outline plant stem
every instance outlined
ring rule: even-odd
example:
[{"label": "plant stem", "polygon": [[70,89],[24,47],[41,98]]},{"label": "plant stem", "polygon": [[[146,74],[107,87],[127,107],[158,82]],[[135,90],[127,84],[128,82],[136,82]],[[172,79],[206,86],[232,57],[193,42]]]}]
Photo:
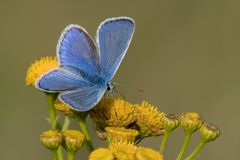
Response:
[{"label": "plant stem", "polygon": [[87,113],[85,112],[79,117],[81,118],[78,118],[79,125],[81,129],[81,131],[85,134],[86,138],[86,146],[89,152],[89,153],[93,151],[94,149],[94,147],[93,146],[89,135],[88,132],[86,125],[86,121]]},{"label": "plant stem", "polygon": [[74,160],[74,153],[73,152],[69,152],[68,150],[67,155],[67,160]]},{"label": "plant stem", "polygon": [[57,151],[55,150],[51,150],[51,154],[53,158],[53,160],[58,160]]},{"label": "plant stem", "polygon": [[62,146],[59,146],[58,150],[57,151],[58,160],[63,160]]},{"label": "plant stem", "polygon": [[170,131],[166,130],[165,131],[160,147],[160,152],[162,155],[164,151],[166,146],[166,143],[168,139]]},{"label": "plant stem", "polygon": [[54,101],[56,100],[57,96],[57,94],[53,93],[46,93],[48,102],[48,106],[49,116],[50,124],[52,129],[56,129],[56,109],[54,107]]},{"label": "plant stem", "polygon": [[[52,129],[56,129],[57,125],[56,120],[56,109],[54,107],[54,103],[56,99],[58,94],[56,93],[46,93],[48,102],[48,106],[49,116],[50,124]],[[62,148],[60,145],[57,151],[53,151],[55,152],[53,156],[53,152],[52,155],[54,159],[55,160],[55,157],[57,159],[56,160],[63,160]],[[56,157],[54,156],[58,156]]]},{"label": "plant stem", "polygon": [[140,137],[137,136],[134,143],[137,144],[138,144],[146,137],[142,137],[138,136]]},{"label": "plant stem", "polygon": [[206,143],[206,142],[201,141],[194,151],[184,160],[191,160],[196,156]]},{"label": "plant stem", "polygon": [[180,151],[176,160],[181,160],[188,145],[190,138],[192,134],[193,133],[186,133],[186,135],[183,143]]},{"label": "plant stem", "polygon": [[63,131],[69,128],[69,127],[71,123],[71,118],[67,116],[65,116],[65,118],[61,132],[62,131]]}]

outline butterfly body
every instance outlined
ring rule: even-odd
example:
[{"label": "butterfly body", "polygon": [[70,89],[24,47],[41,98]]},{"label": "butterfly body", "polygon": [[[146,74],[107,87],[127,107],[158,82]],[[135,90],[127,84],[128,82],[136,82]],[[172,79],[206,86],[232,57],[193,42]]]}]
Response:
[{"label": "butterfly body", "polygon": [[98,103],[106,91],[112,92],[114,90],[114,86],[111,81],[117,70],[124,56],[132,38],[134,30],[134,22],[131,18],[125,17],[118,17],[105,20],[100,25],[97,32],[96,42],[91,38],[83,27],[76,25],[71,25],[67,26],[60,37],[57,47],[57,57],[60,68],[52,70],[40,77],[36,83],[36,87],[47,92],[59,92],[59,99],[66,104],[70,105],[74,110],[83,111],[89,110]]}]

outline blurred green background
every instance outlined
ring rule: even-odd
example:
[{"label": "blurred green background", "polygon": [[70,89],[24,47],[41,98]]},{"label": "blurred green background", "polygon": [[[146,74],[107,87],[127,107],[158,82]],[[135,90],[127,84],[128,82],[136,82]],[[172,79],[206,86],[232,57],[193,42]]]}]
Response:
[{"label": "blurred green background", "polygon": [[[25,86],[25,77],[28,66],[37,58],[47,55],[54,55],[57,42],[61,32],[65,26],[72,23],[79,24],[87,29],[90,34],[94,36],[99,23],[106,18],[117,16],[130,16],[136,21],[136,31],[131,45],[113,81],[120,83],[124,86],[129,86],[144,90],[144,94],[120,86],[119,89],[130,102],[139,102],[145,99],[154,105],[158,106],[162,111],[179,113],[189,111],[196,111],[203,115],[207,121],[216,124],[222,131],[221,137],[207,145],[200,153],[200,159],[209,160],[224,160],[228,159],[233,160],[240,159],[239,147],[240,143],[240,129],[239,125],[240,105],[240,78],[239,74],[240,60],[240,1],[234,0],[203,0],[199,1],[193,0],[181,0],[129,1],[125,0],[119,1],[107,0],[95,1],[67,0],[50,1],[44,0],[39,1],[21,0],[6,1],[0,0],[0,47],[1,61],[0,66],[1,82],[0,143],[0,160],[6,160],[51,159],[49,152],[39,144],[39,136],[42,131],[49,128],[45,119],[48,115],[45,95],[34,88]],[[178,128],[170,137],[165,156],[167,160],[175,159],[184,137],[182,129]],[[161,137],[145,139],[140,145],[149,146],[158,149]],[[188,153],[198,144],[198,133],[192,139]],[[87,156],[84,149],[78,153],[78,159],[86,160]],[[97,147],[105,144],[96,139],[96,134],[91,133]],[[89,121],[89,129],[93,131],[94,125]]]}]

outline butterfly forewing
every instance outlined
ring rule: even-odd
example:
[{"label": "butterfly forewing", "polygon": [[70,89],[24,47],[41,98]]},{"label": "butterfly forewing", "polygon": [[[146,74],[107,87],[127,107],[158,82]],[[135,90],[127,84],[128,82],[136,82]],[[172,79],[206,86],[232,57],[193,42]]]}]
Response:
[{"label": "butterfly forewing", "polygon": [[104,75],[107,80],[111,80],[115,74],[126,52],[127,48],[128,48],[132,38],[134,30],[134,22],[131,18],[125,17],[122,17],[118,18],[113,18],[105,20],[99,27],[97,34],[97,42],[99,46],[100,52],[100,63],[102,71]]},{"label": "butterfly forewing", "polygon": [[59,40],[59,43],[57,47],[57,53],[60,64],[62,67],[66,66],[74,68],[79,71],[90,75],[99,75],[100,77],[100,70],[101,72],[99,61],[99,57],[98,50],[94,42],[87,32],[81,27],[77,25],[68,25],[62,34]]}]

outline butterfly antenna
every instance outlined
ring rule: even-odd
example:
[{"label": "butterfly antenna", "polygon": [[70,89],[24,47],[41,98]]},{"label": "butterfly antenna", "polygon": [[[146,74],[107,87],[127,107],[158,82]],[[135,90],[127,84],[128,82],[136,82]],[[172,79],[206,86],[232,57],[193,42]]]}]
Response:
[{"label": "butterfly antenna", "polygon": [[124,100],[126,100],[125,96],[120,92],[118,90],[114,89],[114,91],[120,95]]},{"label": "butterfly antenna", "polygon": [[142,92],[143,94],[144,90],[138,89],[128,86],[120,84],[121,83],[111,82],[115,85],[116,85],[120,86],[134,90],[139,91],[137,92]]}]

